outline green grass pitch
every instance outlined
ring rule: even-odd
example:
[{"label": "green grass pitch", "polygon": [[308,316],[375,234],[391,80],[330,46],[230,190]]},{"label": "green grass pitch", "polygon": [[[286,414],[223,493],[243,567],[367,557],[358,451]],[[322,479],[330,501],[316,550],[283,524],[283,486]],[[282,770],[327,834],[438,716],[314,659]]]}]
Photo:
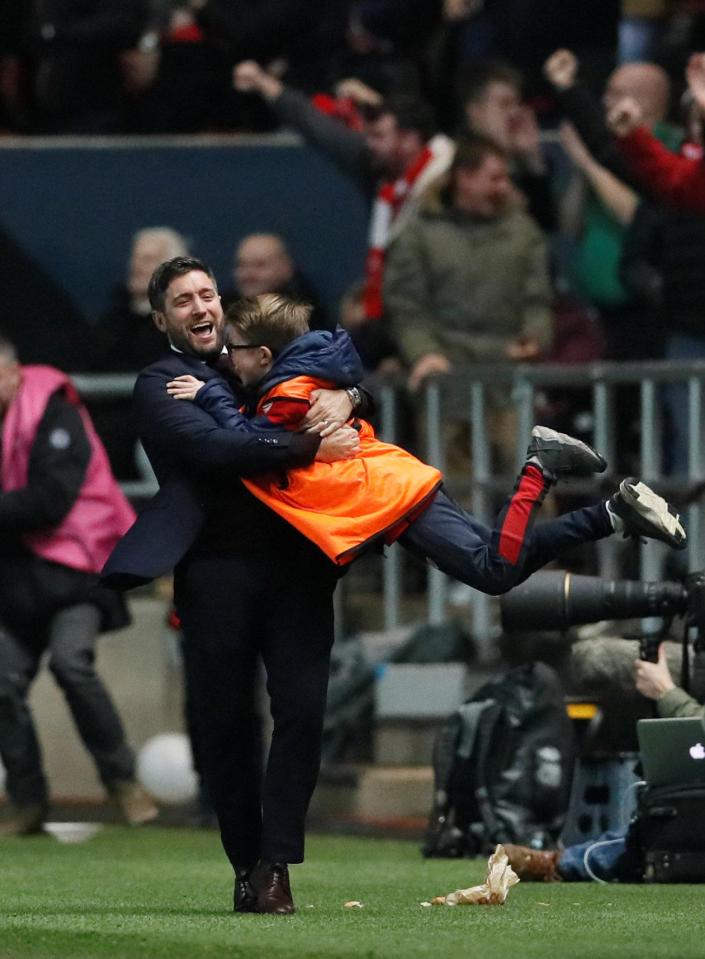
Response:
[{"label": "green grass pitch", "polygon": [[[0,959],[227,959],[373,959],[414,959],[419,956],[446,959],[579,959],[672,957],[676,959],[705,956],[705,887],[521,883],[512,889],[504,907],[420,907],[420,901],[482,881],[485,866],[479,861],[423,861],[415,843],[354,838],[310,837],[306,863],[292,868],[292,887],[299,912],[290,918],[232,914],[232,880],[216,834],[175,829],[130,829],[108,825],[88,843],[64,846],[47,835],[0,842]],[[348,909],[342,904],[351,899],[363,901],[363,909]]]}]

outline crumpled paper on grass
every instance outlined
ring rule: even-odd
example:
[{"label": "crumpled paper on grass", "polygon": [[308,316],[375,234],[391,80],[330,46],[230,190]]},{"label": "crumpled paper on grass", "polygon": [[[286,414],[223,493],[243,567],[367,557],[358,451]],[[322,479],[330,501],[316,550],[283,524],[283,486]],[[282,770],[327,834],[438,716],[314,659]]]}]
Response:
[{"label": "crumpled paper on grass", "polygon": [[432,905],[445,905],[450,906],[475,904],[482,905],[502,905],[506,900],[509,888],[520,881],[517,875],[509,864],[507,855],[502,844],[497,844],[494,853],[488,858],[487,873],[484,883],[465,889],[460,889],[443,896],[435,897],[432,901]]}]

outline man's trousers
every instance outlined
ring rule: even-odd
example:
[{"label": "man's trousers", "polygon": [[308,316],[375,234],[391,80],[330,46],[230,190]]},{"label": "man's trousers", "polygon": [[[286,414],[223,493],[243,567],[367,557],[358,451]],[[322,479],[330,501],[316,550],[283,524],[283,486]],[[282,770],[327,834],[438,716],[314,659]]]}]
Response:
[{"label": "man's trousers", "polygon": [[134,779],[135,758],[126,741],[122,724],[108,692],[95,669],[95,648],[101,616],[97,607],[91,604],[80,604],[61,610],[53,616],[46,635],[33,644],[30,636],[20,638],[0,623],[0,757],[6,769],[8,795],[15,806],[47,802],[48,789],[42,766],[39,744],[27,701],[30,685],[36,676],[44,651],[48,653],[48,666],[63,692],[80,736],[96,764],[102,782],[107,786],[116,781]]},{"label": "man's trousers", "polygon": [[[249,551],[194,554],[180,563],[175,580],[175,601],[184,634],[185,664],[197,714],[200,756],[209,793],[219,822],[224,849],[234,867],[250,866],[260,858],[291,863],[303,861],[305,816],[318,775],[333,629],[332,597],[337,571],[314,546],[299,536],[287,538],[287,549],[278,556],[274,544],[254,544]],[[260,724],[255,701],[257,665],[260,655],[265,667],[273,721],[273,732],[263,783],[258,775]]]},{"label": "man's trousers", "polygon": [[609,535],[614,531],[604,503],[575,510],[534,526],[536,515],[551,484],[537,467],[528,464],[521,472],[513,492],[499,515],[496,526],[491,529],[461,508],[440,489],[431,504],[406,530],[399,541],[408,551],[432,562],[446,574],[483,592],[493,595],[503,594],[568,549]]}]

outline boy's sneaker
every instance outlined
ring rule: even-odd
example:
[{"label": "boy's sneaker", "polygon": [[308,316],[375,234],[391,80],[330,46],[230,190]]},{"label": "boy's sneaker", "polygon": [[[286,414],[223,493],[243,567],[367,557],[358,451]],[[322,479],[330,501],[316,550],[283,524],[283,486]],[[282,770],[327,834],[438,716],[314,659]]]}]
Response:
[{"label": "boy's sneaker", "polygon": [[532,429],[531,440],[527,449],[527,456],[530,461],[537,462],[545,470],[557,476],[568,474],[577,475],[586,475],[604,472],[607,466],[606,460],[587,444],[573,437],[543,426],[536,426]]},{"label": "boy's sneaker", "polygon": [[684,549],[686,545],[686,534],[677,513],[669,503],[636,478],[626,478],[621,482],[618,492],[611,497],[607,504],[608,511],[622,523],[613,523],[617,532],[623,531],[626,536],[644,537],[659,540],[676,549]]}]

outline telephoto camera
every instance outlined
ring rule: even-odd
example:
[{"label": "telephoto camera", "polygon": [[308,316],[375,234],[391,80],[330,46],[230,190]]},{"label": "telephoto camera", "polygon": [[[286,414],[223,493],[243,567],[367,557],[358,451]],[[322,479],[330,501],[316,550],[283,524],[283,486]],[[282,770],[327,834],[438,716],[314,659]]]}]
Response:
[{"label": "telephoto camera", "polygon": [[667,620],[663,630],[656,634],[643,636],[640,640],[640,658],[655,662],[658,658],[658,648],[674,616],[684,616],[686,634],[693,627],[696,631],[694,649],[696,653],[705,650],[705,570],[687,575],[685,582],[606,581],[598,577],[577,575],[564,571],[540,571],[501,598],[502,627],[507,631],[538,629],[565,631],[571,626],[609,620],[657,617]]}]

